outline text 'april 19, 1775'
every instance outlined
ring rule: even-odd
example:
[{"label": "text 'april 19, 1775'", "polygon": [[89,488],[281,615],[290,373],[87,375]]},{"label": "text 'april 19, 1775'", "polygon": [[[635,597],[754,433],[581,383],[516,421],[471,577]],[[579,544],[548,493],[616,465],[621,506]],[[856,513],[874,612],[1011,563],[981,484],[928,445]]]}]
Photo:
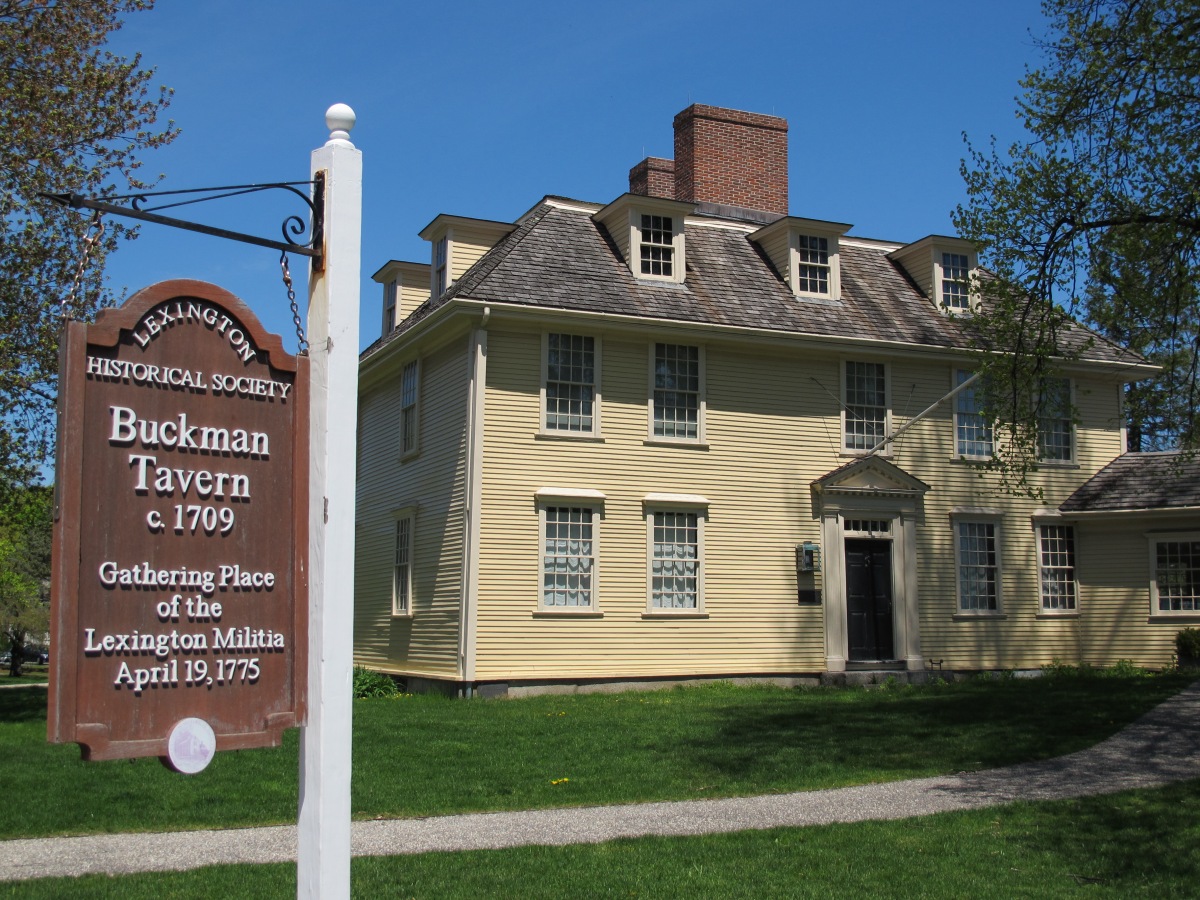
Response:
[{"label": "text 'april 19, 1775'", "polygon": [[278,744],[283,729],[304,723],[306,518],[307,359],[286,355],[277,336],[266,333],[246,306],[223,290],[198,282],[166,282],[141,292],[91,326],[68,325],[60,409],[59,489],[63,499],[56,537],[53,638],[55,645],[50,740],[79,742],[90,759],[164,754],[173,728],[186,718],[211,725],[218,749]]}]

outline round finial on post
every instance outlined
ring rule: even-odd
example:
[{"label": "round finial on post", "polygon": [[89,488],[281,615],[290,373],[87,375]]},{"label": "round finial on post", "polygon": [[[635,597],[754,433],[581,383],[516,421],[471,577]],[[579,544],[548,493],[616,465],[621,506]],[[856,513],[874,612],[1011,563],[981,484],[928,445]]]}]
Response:
[{"label": "round finial on post", "polygon": [[330,131],[329,143],[336,143],[352,147],[353,145],[349,140],[349,132],[354,126],[356,122],[356,115],[351,107],[343,103],[337,103],[328,108],[325,115],[325,122]]}]

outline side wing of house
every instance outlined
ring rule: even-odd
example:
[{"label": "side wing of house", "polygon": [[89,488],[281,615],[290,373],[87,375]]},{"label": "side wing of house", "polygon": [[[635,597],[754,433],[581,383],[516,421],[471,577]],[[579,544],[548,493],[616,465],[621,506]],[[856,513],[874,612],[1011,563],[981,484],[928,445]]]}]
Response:
[{"label": "side wing of house", "polygon": [[389,356],[384,365],[368,372],[360,395],[355,594],[355,659],[361,665],[414,678],[455,679],[461,674],[462,617],[466,475],[464,464],[471,365],[467,336],[460,333],[431,349],[414,347]]}]

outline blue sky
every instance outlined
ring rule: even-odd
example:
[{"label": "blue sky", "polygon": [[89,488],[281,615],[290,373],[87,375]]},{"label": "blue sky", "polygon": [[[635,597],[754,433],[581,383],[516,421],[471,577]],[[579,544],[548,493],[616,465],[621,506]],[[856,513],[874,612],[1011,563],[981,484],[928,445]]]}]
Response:
[{"label": "blue sky", "polygon": [[[138,53],[176,93],[169,114],[183,132],[173,145],[148,156],[145,172],[165,175],[159,190],[308,178],[309,153],[328,138],[322,115],[333,102],[349,103],[359,118],[351,137],[364,154],[362,346],[378,334],[380,291],[369,276],[390,258],[429,261],[429,248],[416,234],[439,213],[512,221],[548,193],[605,203],[627,190],[627,170],[647,155],[673,156],[673,115],[695,102],[784,116],[790,123],[790,211],[794,215],[852,223],[854,235],[904,241],[951,231],[950,211],[965,198],[958,165],[964,154],[963,131],[979,145],[995,134],[1004,146],[1021,136],[1014,101],[1025,65],[1038,59],[1032,36],[1045,30],[1038,0],[817,3],[810,0],[610,2],[416,2],[344,0],[339,4],[301,0],[162,0],[152,12],[133,14],[109,46],[120,54]],[[111,259],[106,273],[112,288],[133,290],[168,277],[211,280],[241,297],[295,349],[276,252],[149,224]],[[283,218],[302,209],[281,193],[269,201],[205,204],[179,212],[222,227],[276,238]],[[292,258],[303,309],[304,260]]]}]

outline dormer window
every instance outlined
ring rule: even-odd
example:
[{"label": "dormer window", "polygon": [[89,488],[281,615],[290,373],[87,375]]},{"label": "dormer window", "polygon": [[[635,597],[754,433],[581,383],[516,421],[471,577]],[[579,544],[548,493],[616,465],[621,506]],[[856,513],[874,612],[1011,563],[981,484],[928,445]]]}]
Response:
[{"label": "dormer window", "polygon": [[384,336],[388,334],[398,325],[396,314],[398,287],[396,279],[386,281],[384,288],[383,317],[381,332]]},{"label": "dormer window", "polygon": [[768,256],[795,296],[799,298],[835,301],[840,300],[840,262],[839,239],[851,226],[840,223],[791,217],[784,217],[750,235],[750,239],[756,242]]},{"label": "dormer window", "polygon": [[900,264],[911,279],[942,313],[953,315],[968,315],[973,312],[979,301],[973,284],[978,266],[977,255],[973,246],[965,239],[949,236],[931,235],[891,252],[889,258]]},{"label": "dormer window", "polygon": [[972,311],[969,289],[969,279],[970,263],[967,254],[943,252],[941,268],[941,304],[946,311],[964,313]]},{"label": "dormer window", "polygon": [[830,269],[829,238],[812,235],[801,234],[797,236],[797,282],[800,293],[830,295]]},{"label": "dormer window", "polygon": [[431,261],[427,269],[427,284],[434,300],[441,297],[452,285],[466,274],[474,264],[515,229],[516,224],[440,214],[418,234],[432,245]]},{"label": "dormer window", "polygon": [[656,277],[673,278],[674,270],[674,232],[673,217],[643,214],[641,218],[640,269],[642,274]]},{"label": "dormer window", "polygon": [[624,261],[635,278],[651,281],[684,283],[686,273],[684,224],[685,216],[695,208],[693,204],[662,198],[631,194],[625,194],[593,215],[593,219],[606,228]]},{"label": "dormer window", "polygon": [[447,274],[448,252],[448,238],[444,236],[435,243],[434,262],[434,279],[433,292],[435,297],[444,293],[448,286]]}]

